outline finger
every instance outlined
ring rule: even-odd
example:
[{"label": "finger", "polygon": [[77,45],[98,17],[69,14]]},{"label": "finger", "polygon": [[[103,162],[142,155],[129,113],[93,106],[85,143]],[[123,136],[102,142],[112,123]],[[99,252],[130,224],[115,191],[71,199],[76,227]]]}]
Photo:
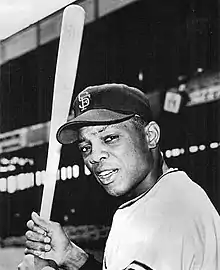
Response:
[{"label": "finger", "polygon": [[25,235],[28,241],[29,240],[38,242],[49,243],[51,242],[51,238],[48,236],[43,235],[32,231],[30,230],[26,232]]},{"label": "finger", "polygon": [[51,250],[51,245],[49,244],[45,244],[40,242],[36,242],[28,240],[27,239],[26,244],[27,249],[38,251],[40,251],[47,252]]},{"label": "finger", "polygon": [[49,223],[39,216],[36,212],[32,212],[31,216],[33,221],[34,221],[35,224],[39,226],[43,229],[45,230],[43,231],[49,232]]},{"label": "finger", "polygon": [[29,229],[38,233],[46,236],[47,232],[43,229],[38,226],[36,226],[33,220],[29,220],[27,223],[27,226]]},{"label": "finger", "polygon": [[37,252],[47,252],[51,250],[52,248],[50,244],[39,244],[39,242],[26,241],[26,247],[31,250],[35,250]]},{"label": "finger", "polygon": [[42,259],[44,259],[45,255],[45,252],[41,251],[39,251],[32,249],[27,248],[24,250],[24,254],[27,255],[33,255],[38,257]]}]

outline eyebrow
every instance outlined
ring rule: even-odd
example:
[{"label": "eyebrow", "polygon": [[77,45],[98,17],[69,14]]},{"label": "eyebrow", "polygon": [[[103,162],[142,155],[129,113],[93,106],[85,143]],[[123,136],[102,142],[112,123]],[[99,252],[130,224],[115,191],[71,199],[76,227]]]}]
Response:
[{"label": "eyebrow", "polygon": [[[107,129],[112,127],[114,125],[110,124],[112,125],[106,125],[101,128],[101,129],[96,132],[92,133],[92,135],[95,135],[96,133],[100,133],[99,134],[107,130]],[[84,138],[80,138],[82,139],[78,139],[78,144],[82,143],[83,142],[87,140]]]},{"label": "eyebrow", "polygon": [[98,133],[102,133],[103,132],[108,128],[111,126],[107,125],[103,127],[103,128],[98,131]]}]

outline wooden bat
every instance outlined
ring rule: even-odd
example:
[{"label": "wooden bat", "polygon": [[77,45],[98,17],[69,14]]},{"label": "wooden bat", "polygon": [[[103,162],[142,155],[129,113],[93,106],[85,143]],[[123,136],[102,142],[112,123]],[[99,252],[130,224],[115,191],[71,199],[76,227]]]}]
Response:
[{"label": "wooden bat", "polygon": [[60,152],[61,146],[56,139],[56,133],[59,127],[67,120],[69,112],[71,100],[73,92],[76,75],[81,43],[85,18],[85,13],[82,7],[75,5],[71,5],[66,7],[63,14],[59,46],[55,76],[53,100],[52,107],[52,113],[50,127],[49,145],[48,152],[46,170],[40,215],[42,218],[49,220],[51,212],[57,173],[60,157]]},{"label": "wooden bat", "polygon": [[[41,205],[40,216],[47,220],[50,219],[55,187],[60,155],[61,146],[56,139],[56,133],[59,127],[67,120],[70,108],[76,76],[81,44],[85,20],[85,13],[82,7],[75,5],[70,5],[64,9],[62,21],[58,53],[56,68],[52,106],[52,110],[50,127],[49,144],[47,159],[46,170],[42,200]],[[39,270],[40,269],[53,269],[50,267],[44,267],[40,265],[38,258],[30,254],[25,256],[22,263],[18,267],[18,269],[25,270],[27,265],[32,267],[31,269]]]}]

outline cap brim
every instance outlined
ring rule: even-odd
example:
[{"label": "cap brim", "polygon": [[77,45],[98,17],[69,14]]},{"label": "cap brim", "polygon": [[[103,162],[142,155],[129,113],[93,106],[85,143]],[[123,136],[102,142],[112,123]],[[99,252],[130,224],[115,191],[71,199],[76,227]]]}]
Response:
[{"label": "cap brim", "polygon": [[93,110],[89,110],[73,119],[70,118],[67,123],[66,123],[59,128],[57,132],[57,140],[62,144],[70,144],[75,142],[78,138],[77,134],[77,130],[81,127],[86,126],[90,126],[108,124],[112,124],[127,120],[127,119],[131,118],[134,114],[132,113],[126,114],[105,109],[91,109]]}]

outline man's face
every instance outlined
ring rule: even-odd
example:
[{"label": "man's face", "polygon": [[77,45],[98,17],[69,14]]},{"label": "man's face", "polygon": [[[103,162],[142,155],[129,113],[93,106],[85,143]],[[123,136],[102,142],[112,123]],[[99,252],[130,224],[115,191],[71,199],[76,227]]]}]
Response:
[{"label": "man's face", "polygon": [[147,181],[148,176],[152,168],[153,161],[152,160],[152,155],[148,147],[146,136],[136,128],[134,124],[131,120],[129,120],[116,124],[84,127],[79,130],[79,147],[86,165],[94,175],[98,181],[110,195],[117,196],[128,194],[135,196],[140,194],[149,188]]}]

